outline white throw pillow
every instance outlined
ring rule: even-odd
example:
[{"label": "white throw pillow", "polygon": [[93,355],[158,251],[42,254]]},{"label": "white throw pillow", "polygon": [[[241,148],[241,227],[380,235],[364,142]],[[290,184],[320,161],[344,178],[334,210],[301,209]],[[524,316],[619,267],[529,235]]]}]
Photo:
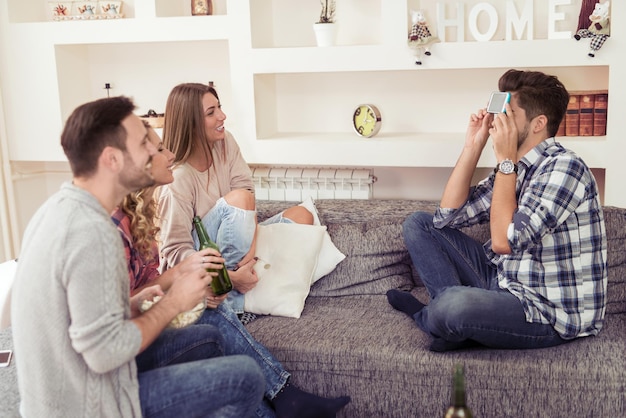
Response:
[{"label": "white throw pillow", "polygon": [[[345,254],[338,250],[334,244],[328,232],[326,230],[323,240],[316,269],[313,276],[313,283],[333,271],[340,262],[346,258]],[[314,220],[314,225],[321,225],[316,207],[312,198],[308,197],[298,206],[303,206],[313,214]]]},{"label": "white throw pillow", "polygon": [[258,284],[244,295],[244,307],[245,311],[257,314],[280,316],[299,318],[310,289],[326,227],[291,223],[278,223],[267,225],[259,225],[256,240],[256,255],[258,260],[254,267],[259,279]]}]

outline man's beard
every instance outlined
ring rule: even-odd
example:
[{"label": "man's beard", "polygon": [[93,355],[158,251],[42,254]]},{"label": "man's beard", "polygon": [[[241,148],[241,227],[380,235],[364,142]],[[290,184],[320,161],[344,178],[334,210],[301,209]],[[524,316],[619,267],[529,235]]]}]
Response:
[{"label": "man's beard", "polygon": [[528,138],[530,126],[528,122],[524,125],[524,129],[520,132],[518,132],[517,149],[519,150]]},{"label": "man's beard", "polygon": [[136,191],[146,187],[153,186],[155,182],[146,166],[138,167],[131,158],[129,152],[124,152],[124,170],[120,175],[120,182],[122,186],[131,191]]}]

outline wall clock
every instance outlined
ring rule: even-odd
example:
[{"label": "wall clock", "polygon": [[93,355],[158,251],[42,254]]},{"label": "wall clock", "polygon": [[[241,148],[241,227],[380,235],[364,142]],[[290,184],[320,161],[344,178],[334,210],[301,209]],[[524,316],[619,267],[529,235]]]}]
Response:
[{"label": "wall clock", "polygon": [[353,126],[358,135],[365,137],[371,137],[377,134],[381,128],[382,120],[380,112],[377,107],[371,104],[360,104],[355,110],[353,116]]}]

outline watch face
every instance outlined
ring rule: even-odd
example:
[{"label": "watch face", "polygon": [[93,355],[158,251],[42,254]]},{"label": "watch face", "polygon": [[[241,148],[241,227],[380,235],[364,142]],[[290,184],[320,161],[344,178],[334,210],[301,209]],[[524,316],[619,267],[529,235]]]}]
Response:
[{"label": "watch face", "polygon": [[499,171],[505,174],[510,174],[514,172],[515,171],[515,167],[514,163],[510,160],[506,159],[508,160],[503,160],[499,165]]},{"label": "watch face", "polygon": [[360,135],[366,137],[370,137],[376,134],[380,130],[381,124],[381,118],[380,113],[374,105],[369,105],[365,104],[357,107],[353,116],[353,125],[356,132]]}]

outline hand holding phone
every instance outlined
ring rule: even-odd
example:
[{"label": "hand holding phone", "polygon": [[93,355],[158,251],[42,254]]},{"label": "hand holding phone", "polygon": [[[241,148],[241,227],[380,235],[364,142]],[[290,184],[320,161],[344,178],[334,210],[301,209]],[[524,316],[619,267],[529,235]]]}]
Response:
[{"label": "hand holding phone", "polygon": [[0,367],[7,367],[10,363],[12,356],[12,350],[3,350],[1,351],[0,352]]},{"label": "hand holding phone", "polygon": [[493,114],[502,113],[506,113],[506,104],[510,102],[511,96],[509,92],[492,92],[487,108],[487,112]]}]

